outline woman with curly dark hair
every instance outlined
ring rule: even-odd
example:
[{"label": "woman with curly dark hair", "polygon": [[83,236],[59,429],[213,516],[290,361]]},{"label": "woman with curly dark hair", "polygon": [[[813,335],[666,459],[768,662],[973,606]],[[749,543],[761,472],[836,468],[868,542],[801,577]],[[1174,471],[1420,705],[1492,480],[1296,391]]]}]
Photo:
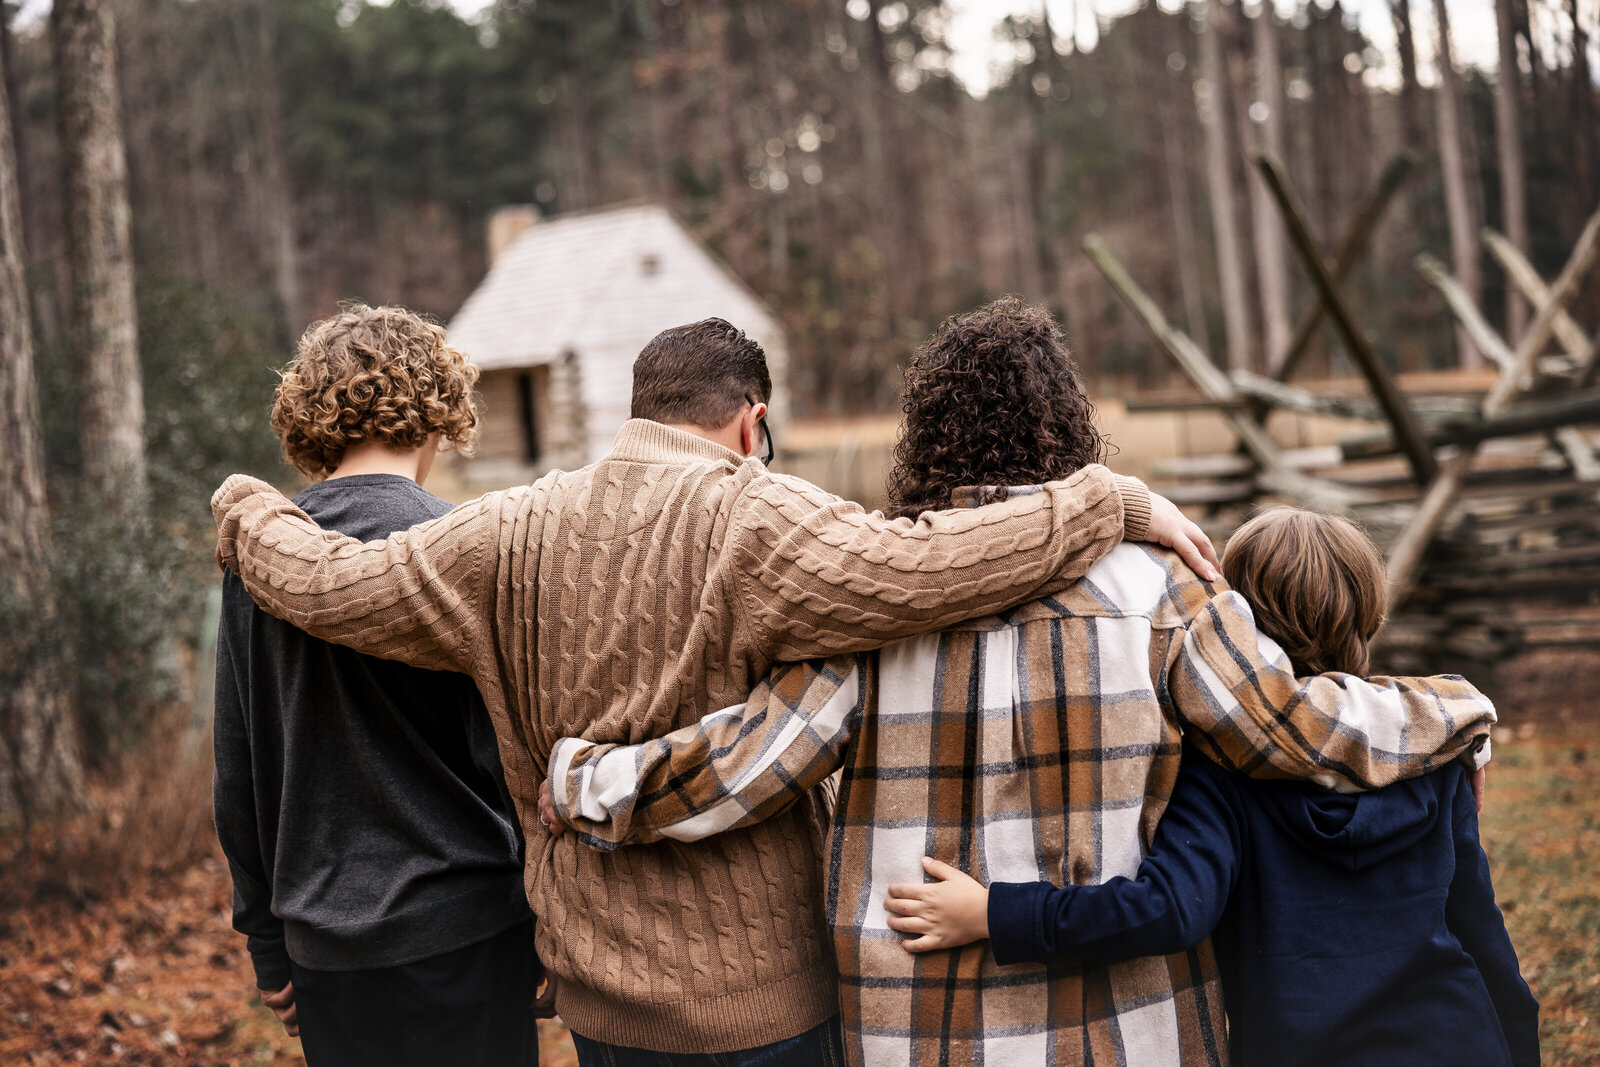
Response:
[{"label": "woman with curly dark hair", "polygon": [[1064,347],[1058,326],[1047,310],[1007,296],[972,311],[946,319],[928,342],[914,353],[907,372],[902,404],[905,419],[888,482],[891,515],[910,517],[951,506],[954,491],[965,487],[994,486],[994,499],[1004,499],[1006,486],[1038,484],[1067,477],[1087,465],[1104,462],[1105,440],[1094,423],[1094,407],[1082,389],[1077,367]]},{"label": "woman with curly dark hair", "polygon": [[[1217,964],[1208,939],[1180,952],[1117,963],[1072,959],[1036,962],[1002,937],[957,948],[943,938],[939,896],[922,897],[968,872],[984,883],[1095,884],[1136,871],[1177,780],[1183,739],[1232,770],[1369,787],[1426,770],[1436,749],[1447,760],[1488,728],[1488,702],[1460,680],[1363,681],[1345,674],[1297,680],[1289,660],[1257,632],[1244,601],[1203,581],[1175,552],[1123,542],[1068,588],[1029,604],[861,655],[779,667],[739,706],[644,745],[614,746],[564,738],[552,750],[544,818],[583,831],[585,843],[602,848],[734,831],[771,815],[843,769],[826,848],[826,908],[835,950],[846,1048],[851,1064],[1040,1063],[1221,1065],[1229,1061]],[[910,363],[890,498],[898,516],[955,506],[974,528],[990,523],[988,500],[1030,494],[1098,459],[1105,445],[1049,312],[1007,298],[946,321]]]}]

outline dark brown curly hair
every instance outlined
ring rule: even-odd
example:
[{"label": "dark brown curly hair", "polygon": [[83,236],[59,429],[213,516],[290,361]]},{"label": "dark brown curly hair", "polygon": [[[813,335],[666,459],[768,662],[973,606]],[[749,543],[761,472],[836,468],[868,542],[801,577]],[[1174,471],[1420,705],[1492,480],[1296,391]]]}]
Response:
[{"label": "dark brown curly hair", "polygon": [[401,449],[420,447],[436,432],[444,443],[468,453],[478,426],[472,390],[480,372],[461,351],[447,345],[444,328],[404,308],[352,303],[343,306],[339,314],[314,322],[301,337],[296,357],[282,372],[271,416],[271,426],[281,436],[287,460],[314,480],[335,471],[350,447],[374,440]]},{"label": "dark brown curly hair", "polygon": [[1094,408],[1080,386],[1078,371],[1048,310],[1008,296],[944,321],[929,340],[914,353],[906,375],[902,405],[905,418],[888,484],[890,513],[897,517],[951,507],[952,492],[960,487],[1030,485],[1063,478],[1087,465],[1103,461],[1105,440],[1093,422]]}]

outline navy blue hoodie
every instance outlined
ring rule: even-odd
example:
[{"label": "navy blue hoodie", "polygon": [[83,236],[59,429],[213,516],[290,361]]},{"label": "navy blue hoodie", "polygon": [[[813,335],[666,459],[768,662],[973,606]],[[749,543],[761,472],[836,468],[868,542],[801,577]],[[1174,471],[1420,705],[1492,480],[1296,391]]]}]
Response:
[{"label": "navy blue hoodie", "polygon": [[1057,888],[1047,883],[993,884],[989,899],[990,945],[998,963],[1045,962],[1062,953],[1108,962],[1182,951],[1211,933],[1220,968],[1234,1067],[1313,1065],[1537,1065],[1537,1002],[1523,979],[1492,890],[1467,772],[1460,764],[1371,793],[1352,796],[1331,793],[1303,783],[1258,781],[1231,774],[1189,749],[1170,803],[1136,879],[1116,877],[1099,886]]}]

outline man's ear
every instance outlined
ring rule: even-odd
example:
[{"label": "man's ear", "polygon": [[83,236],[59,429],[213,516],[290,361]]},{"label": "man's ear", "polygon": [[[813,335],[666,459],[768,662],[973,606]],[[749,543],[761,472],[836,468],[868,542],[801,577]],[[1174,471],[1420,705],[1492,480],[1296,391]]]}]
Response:
[{"label": "man's ear", "polygon": [[748,457],[757,453],[760,442],[759,420],[765,416],[768,409],[766,403],[757,403],[745,408],[741,417],[740,432],[741,451]]}]

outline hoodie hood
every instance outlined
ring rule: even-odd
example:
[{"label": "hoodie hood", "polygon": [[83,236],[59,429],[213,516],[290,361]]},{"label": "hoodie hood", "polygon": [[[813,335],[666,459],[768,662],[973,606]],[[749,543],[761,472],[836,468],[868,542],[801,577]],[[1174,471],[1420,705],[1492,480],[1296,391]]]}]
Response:
[{"label": "hoodie hood", "polygon": [[1318,791],[1299,783],[1263,792],[1267,814],[1282,830],[1327,863],[1355,872],[1383,861],[1418,844],[1452,810],[1448,800],[1454,796],[1464,770],[1455,762],[1445,772],[1403,781],[1377,791],[1352,795]]}]

